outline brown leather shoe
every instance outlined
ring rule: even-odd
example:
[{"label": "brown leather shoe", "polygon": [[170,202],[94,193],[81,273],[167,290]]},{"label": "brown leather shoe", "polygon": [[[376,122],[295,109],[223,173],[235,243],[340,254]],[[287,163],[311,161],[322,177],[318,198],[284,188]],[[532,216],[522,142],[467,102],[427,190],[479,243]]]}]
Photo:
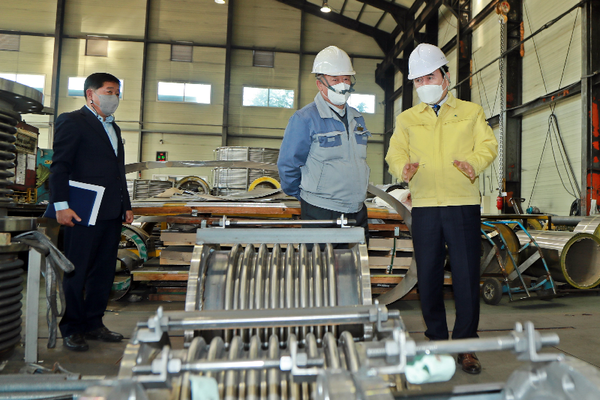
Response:
[{"label": "brown leather shoe", "polygon": [[470,374],[479,374],[481,371],[481,365],[475,353],[459,353],[457,359],[458,363],[462,366],[462,370]]}]

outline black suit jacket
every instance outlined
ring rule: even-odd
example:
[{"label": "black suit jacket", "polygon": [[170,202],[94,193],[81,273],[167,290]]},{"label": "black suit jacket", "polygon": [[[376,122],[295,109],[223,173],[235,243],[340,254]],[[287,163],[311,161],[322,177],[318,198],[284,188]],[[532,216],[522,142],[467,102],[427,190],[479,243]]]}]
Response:
[{"label": "black suit jacket", "polygon": [[98,220],[103,220],[123,218],[125,211],[130,210],[131,206],[125,177],[124,162],[124,150],[119,127],[113,122],[117,137],[118,147],[118,156],[116,156],[107,134],[102,124],[98,119],[85,105],[79,110],[61,114],[56,121],[54,133],[53,154],[50,179],[51,203],[69,201],[69,188],[68,181],[73,180],[103,186],[105,190],[98,216]]}]

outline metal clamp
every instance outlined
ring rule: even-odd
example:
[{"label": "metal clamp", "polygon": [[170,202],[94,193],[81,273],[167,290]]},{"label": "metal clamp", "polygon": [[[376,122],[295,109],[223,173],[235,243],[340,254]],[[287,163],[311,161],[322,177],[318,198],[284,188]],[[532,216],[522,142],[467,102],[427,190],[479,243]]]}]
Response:
[{"label": "metal clamp", "polygon": [[169,321],[169,317],[163,315],[163,309],[161,305],[157,310],[156,314],[152,317],[148,319],[147,328],[140,328],[137,333],[136,338],[139,342],[150,343],[155,343],[160,341],[164,333],[168,331]]},{"label": "metal clamp", "polygon": [[536,352],[544,346],[554,345],[559,343],[559,339],[557,334],[547,334],[543,336],[535,330],[532,322],[525,322],[525,326],[518,321],[515,325],[515,330],[510,333],[514,338],[515,342],[514,347],[514,352],[518,354],[517,359],[524,361],[538,362],[559,361],[563,360],[565,358],[564,354],[558,353],[546,353],[540,354]]}]

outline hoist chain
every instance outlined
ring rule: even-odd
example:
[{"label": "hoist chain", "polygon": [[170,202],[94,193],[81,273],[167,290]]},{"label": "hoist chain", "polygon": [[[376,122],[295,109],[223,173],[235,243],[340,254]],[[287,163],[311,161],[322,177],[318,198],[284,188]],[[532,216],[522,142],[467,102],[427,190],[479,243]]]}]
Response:
[{"label": "hoist chain", "polygon": [[[498,162],[498,186],[499,196],[502,196],[504,191],[504,145],[505,131],[506,97],[505,66],[505,55],[499,59],[499,68],[500,76],[499,80],[500,88],[500,110],[499,127],[498,150],[498,154],[497,158]],[[503,54],[506,52],[506,24],[501,18],[500,23],[500,42],[501,46],[500,53]]]}]

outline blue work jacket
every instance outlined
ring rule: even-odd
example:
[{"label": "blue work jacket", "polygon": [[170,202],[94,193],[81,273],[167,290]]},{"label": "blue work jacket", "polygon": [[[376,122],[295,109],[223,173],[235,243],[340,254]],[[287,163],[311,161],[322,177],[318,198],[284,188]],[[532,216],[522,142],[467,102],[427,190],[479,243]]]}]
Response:
[{"label": "blue work jacket", "polygon": [[290,119],[285,131],[277,163],[283,192],[315,206],[339,212],[348,213],[358,212],[362,207],[366,196],[369,179],[370,169],[366,162],[368,138],[372,135],[366,128],[363,116],[354,108],[346,106],[348,117],[348,131],[338,116],[318,93],[314,101],[295,113]]}]

